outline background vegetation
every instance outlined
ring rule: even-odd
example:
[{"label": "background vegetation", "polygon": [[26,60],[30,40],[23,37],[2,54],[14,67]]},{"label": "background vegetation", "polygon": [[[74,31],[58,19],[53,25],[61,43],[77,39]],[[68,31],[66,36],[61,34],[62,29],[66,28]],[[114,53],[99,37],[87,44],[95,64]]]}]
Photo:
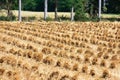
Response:
[{"label": "background vegetation", "polygon": [[[70,12],[72,7],[74,7],[75,8],[74,13],[75,11],[75,20],[85,21],[88,20],[97,19],[98,13],[98,1],[100,0],[57,0],[58,1],[58,2],[57,6],[58,5],[57,9],[58,7],[58,12]],[[44,0],[22,0],[22,10],[28,11],[43,12],[44,10]],[[120,0],[102,0],[102,13],[111,14],[111,13],[118,14],[120,13]],[[0,9],[4,9],[7,10],[7,20],[12,19],[14,19],[14,16],[12,11],[10,10],[18,10],[18,0],[1,0],[0,3],[1,7],[0,5]],[[48,0],[48,12],[54,12],[55,10],[55,2],[56,0],[52,0]],[[67,16],[62,16],[62,18],[66,17]]]}]

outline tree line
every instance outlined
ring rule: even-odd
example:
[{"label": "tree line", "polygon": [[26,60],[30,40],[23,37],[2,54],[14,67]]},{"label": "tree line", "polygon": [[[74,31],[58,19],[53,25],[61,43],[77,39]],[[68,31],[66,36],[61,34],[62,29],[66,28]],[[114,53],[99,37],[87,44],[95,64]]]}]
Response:
[{"label": "tree line", "polygon": [[[55,11],[55,10],[57,6],[57,11],[62,12],[67,12],[74,11],[75,13],[75,17],[74,15],[75,20],[84,19],[82,20],[87,19],[88,19],[88,16],[92,19],[97,17],[98,15],[98,6],[99,2],[98,1],[100,0],[48,0],[48,12],[52,12]],[[44,11],[44,1],[46,0],[22,0],[22,10],[35,11]],[[102,12],[107,13],[120,13],[120,0],[102,0]],[[0,3],[1,7],[0,5],[0,9],[7,9],[8,11],[8,17],[9,17],[11,13],[10,14],[10,10],[18,10],[19,6],[18,8],[18,1],[20,0],[1,0]],[[87,12],[87,16],[86,14]]]}]

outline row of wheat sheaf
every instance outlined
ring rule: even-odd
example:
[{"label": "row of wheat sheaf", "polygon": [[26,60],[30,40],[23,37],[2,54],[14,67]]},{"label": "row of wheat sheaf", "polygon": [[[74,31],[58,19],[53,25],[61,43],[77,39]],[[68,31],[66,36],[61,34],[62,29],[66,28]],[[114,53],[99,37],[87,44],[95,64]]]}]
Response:
[{"label": "row of wheat sheaf", "polygon": [[26,23],[8,22],[0,22],[0,80],[120,80],[120,23],[116,22],[112,23],[108,22],[92,23],[87,22],[85,23],[63,22],[59,23],[55,22],[38,22],[30,23],[24,22]]}]

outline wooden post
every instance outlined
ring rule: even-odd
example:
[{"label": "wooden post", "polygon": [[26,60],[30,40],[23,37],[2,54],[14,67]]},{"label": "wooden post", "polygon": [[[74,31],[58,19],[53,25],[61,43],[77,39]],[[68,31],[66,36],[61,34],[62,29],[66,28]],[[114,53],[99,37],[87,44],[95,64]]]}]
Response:
[{"label": "wooden post", "polygon": [[72,5],[71,12],[71,21],[74,21],[74,7]]},{"label": "wooden post", "polygon": [[56,21],[58,17],[57,14],[57,0],[55,0],[55,19]]},{"label": "wooden post", "polygon": [[99,0],[99,14],[98,15],[100,21],[101,19],[101,0]]},{"label": "wooden post", "polygon": [[47,12],[48,8],[48,0],[45,0],[44,3],[44,20],[46,20],[48,16]]},{"label": "wooden post", "polygon": [[19,0],[19,9],[18,14],[18,18],[20,22],[22,21],[21,14],[21,0]]}]

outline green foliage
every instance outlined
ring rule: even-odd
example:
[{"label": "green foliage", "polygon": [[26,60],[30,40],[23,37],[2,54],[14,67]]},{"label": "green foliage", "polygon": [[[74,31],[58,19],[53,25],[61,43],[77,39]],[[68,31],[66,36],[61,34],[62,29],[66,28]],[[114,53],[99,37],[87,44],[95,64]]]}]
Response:
[{"label": "green foliage", "polygon": [[22,17],[22,21],[28,21],[28,17]]},{"label": "green foliage", "polygon": [[70,18],[66,16],[63,15],[58,18],[60,20],[70,20]]},{"label": "green foliage", "polygon": [[[97,19],[98,15],[98,1],[100,0],[58,0],[58,12],[69,12],[71,11],[71,7],[74,7],[75,9],[75,20],[86,21],[86,20],[90,20],[94,21],[95,19],[97,22],[98,17]],[[22,10],[35,11],[42,11],[43,13],[44,9],[44,0],[22,0]],[[10,10],[14,10],[14,9],[18,10],[18,1],[20,0],[0,0],[0,9],[6,9],[7,11],[7,15],[8,13],[7,17],[9,17],[6,19],[11,19],[11,15],[12,17],[13,15]],[[102,12],[105,13],[120,13],[120,0],[106,0],[107,2],[105,6],[104,6],[102,2]],[[55,0],[48,0],[48,10],[49,12],[53,11],[51,12],[55,11]],[[68,19],[64,16],[62,16],[58,18],[65,20],[63,19]],[[89,17],[85,15],[87,12],[89,15]],[[0,18],[5,19],[3,16]],[[48,21],[52,19],[48,18]],[[31,19],[35,19],[33,18],[31,17]],[[102,0],[103,3],[104,0]],[[28,18],[27,19],[28,21]]]},{"label": "green foliage", "polygon": [[[12,7],[16,4],[17,0],[1,0],[0,2],[1,8],[8,10],[7,11],[7,15],[7,20],[14,20],[15,18],[12,13],[11,11]],[[6,19],[6,18],[2,17],[2,18]]]},{"label": "green foliage", "polygon": [[88,14],[89,12],[90,18],[94,18],[97,17],[98,11],[98,5],[99,1],[98,3],[99,0],[89,0],[88,3],[87,10]]},{"label": "green foliage", "polygon": [[99,21],[99,19],[96,15],[95,17],[89,18],[90,21],[97,22]]},{"label": "green foliage", "polygon": [[3,21],[4,21],[8,20],[6,16],[0,16],[0,20]]},{"label": "green foliage", "polygon": [[16,16],[14,15],[12,15],[9,20],[16,21]]},{"label": "green foliage", "polygon": [[[44,0],[34,0],[36,3],[36,5],[35,8],[36,6],[35,11],[44,11]],[[48,4],[49,2],[48,6],[48,10],[49,12],[53,12],[55,8],[55,1],[53,0],[48,0]]]},{"label": "green foliage", "polygon": [[107,12],[107,7],[103,7],[103,12]]},{"label": "green foliage", "polygon": [[6,16],[0,16],[0,20],[3,21],[15,21],[16,20],[16,16],[10,16],[9,18]]},{"label": "green foliage", "polygon": [[85,9],[84,0],[75,0],[75,5],[76,3],[75,8],[75,20],[77,21],[81,20],[79,21],[86,21],[87,19],[86,15],[85,14]]},{"label": "green foliage", "polygon": [[52,21],[54,20],[50,17],[48,17],[47,16],[46,21]]},{"label": "green foliage", "polygon": [[0,8],[7,9],[9,8],[10,9],[17,4],[17,0],[0,0],[0,6],[1,4]]},{"label": "green foliage", "polygon": [[28,21],[31,21],[36,20],[36,17],[34,16],[30,17],[28,17]]},{"label": "green foliage", "polygon": [[22,20],[25,21],[32,21],[36,20],[36,17],[35,16],[32,16],[28,17],[22,17]]},{"label": "green foliage", "polygon": [[68,12],[69,12],[71,7],[73,6],[74,2],[74,0],[59,0],[58,6],[58,10],[62,12],[65,12],[63,11]]},{"label": "green foliage", "polygon": [[107,12],[110,13],[120,13],[120,0],[108,0],[108,3],[107,8],[108,8]]},{"label": "green foliage", "polygon": [[113,17],[111,18],[104,18],[101,20],[106,21],[112,21],[110,22],[116,21],[120,21],[120,18]]},{"label": "green foliage", "polygon": [[[44,0],[22,0],[22,8],[23,10],[34,11],[44,11]],[[83,4],[85,5],[85,9],[84,7],[85,11],[86,11],[90,14],[91,18],[92,16],[96,16],[96,15],[98,12],[98,1],[100,0],[83,0]],[[104,11],[102,12],[116,13],[120,13],[120,0],[105,0],[107,1],[106,6],[104,6],[102,10]],[[58,4],[58,11],[63,12],[69,12],[72,6],[75,6],[77,4],[76,1],[77,0],[57,0],[59,1]],[[8,4],[5,3],[9,3],[10,9],[18,9],[18,1],[20,0],[0,0],[0,6],[1,4],[0,8],[3,9],[1,8],[7,9],[7,6]],[[54,11],[55,7],[55,1],[53,0],[48,0],[48,10],[49,12]],[[87,2],[87,7],[86,5]],[[103,3],[103,0],[102,1]],[[103,7],[103,4],[102,5]]]},{"label": "green foliage", "polygon": [[30,10],[35,11],[37,3],[36,4],[36,0],[22,0],[22,9],[25,10]]}]

